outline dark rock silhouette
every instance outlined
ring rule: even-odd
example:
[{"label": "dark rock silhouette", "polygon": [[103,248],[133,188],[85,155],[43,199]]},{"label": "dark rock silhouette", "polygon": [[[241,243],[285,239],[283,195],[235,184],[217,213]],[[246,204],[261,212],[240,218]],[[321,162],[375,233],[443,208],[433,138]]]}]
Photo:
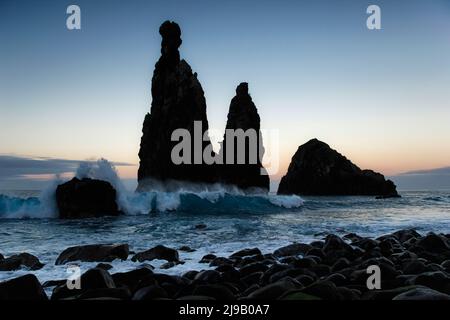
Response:
[{"label": "dark rock silhouette", "polygon": [[69,262],[75,261],[92,262],[111,262],[116,259],[125,260],[127,259],[129,252],[129,246],[126,244],[117,244],[113,245],[103,244],[98,244],[94,245],[90,245],[78,246],[70,247],[64,250],[58,257],[54,265],[60,265],[65,264]]},{"label": "dark rock silhouette", "polygon": [[15,301],[19,300],[26,301],[42,301],[49,300],[43,288],[38,280],[35,275],[27,274],[16,278],[2,282],[0,282],[0,301]]},{"label": "dark rock silhouette", "polygon": [[[178,49],[182,42],[180,27],[174,22],[166,21],[161,26],[159,30],[162,37],[161,50],[161,57],[156,64],[152,80],[152,98],[151,113],[146,115],[143,125],[141,144],[139,153],[140,165],[138,172],[138,191],[146,190],[150,186],[152,180],[164,181],[175,180],[193,182],[215,182],[216,178],[212,167],[203,163],[203,157],[200,164],[194,164],[194,141],[192,141],[191,164],[174,164],[171,158],[172,148],[180,142],[171,140],[172,132],[176,129],[187,129],[194,140],[194,121],[200,121],[202,125],[202,135],[208,128],[208,124],[206,112],[206,104],[202,87],[197,78],[197,74],[192,72],[191,68],[187,62],[181,59]],[[210,144],[209,139],[203,142],[201,151]]]},{"label": "dark rock silhouette", "polygon": [[327,144],[316,139],[313,139],[299,147],[292,159],[287,174],[281,179],[278,191],[278,194],[321,195],[372,195],[384,197],[398,197],[395,184],[389,180],[385,180],[383,175],[370,170],[362,170],[345,157],[329,147]]},{"label": "dark rock silhouette", "polygon": [[[230,141],[225,133],[221,148],[221,153],[225,164],[228,156],[233,160],[233,164],[227,164],[219,167],[221,178],[221,182],[228,184],[235,185],[242,189],[260,188],[268,191],[270,187],[270,180],[268,175],[262,173],[263,167],[260,161],[264,152],[262,144],[262,138],[260,130],[260,118],[256,107],[248,91],[248,83],[240,83],[236,89],[236,96],[231,100],[226,128],[234,130],[241,129],[245,132],[249,129],[254,132],[255,141],[247,137],[245,141],[245,150],[239,150],[241,153],[245,151],[245,156],[244,163],[239,163],[238,159],[238,148],[239,140],[235,137],[230,138],[235,141]],[[227,149],[229,143],[234,146],[234,151]]]},{"label": "dark rock silhouette", "polygon": [[40,262],[38,258],[28,253],[22,253],[14,255],[7,258],[0,259],[0,271],[12,271],[24,268],[31,270],[39,270],[45,265]]},{"label": "dark rock silhouette", "polygon": [[69,219],[108,216],[117,216],[121,214],[116,203],[116,191],[109,182],[87,178],[79,179],[75,177],[71,180],[58,186],[56,190],[56,200],[59,211],[60,218]]}]

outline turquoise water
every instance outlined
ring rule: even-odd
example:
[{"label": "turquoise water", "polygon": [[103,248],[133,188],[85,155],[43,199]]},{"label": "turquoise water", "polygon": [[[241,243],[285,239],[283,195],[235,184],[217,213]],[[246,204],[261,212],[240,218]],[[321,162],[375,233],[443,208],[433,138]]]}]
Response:
[{"label": "turquoise water", "polygon": [[[163,272],[177,274],[193,269],[206,269],[206,265],[197,263],[203,255],[212,252],[218,255],[227,255],[236,250],[246,247],[258,247],[264,252],[270,252],[279,247],[295,241],[309,241],[322,238],[329,233],[343,234],[353,232],[366,236],[377,236],[405,228],[415,228],[419,233],[436,232],[450,233],[450,192],[402,192],[402,198],[377,200],[372,197],[331,197],[263,196],[250,196],[222,191],[207,191],[199,193],[180,192],[176,193],[153,192],[145,194],[126,193],[120,201],[128,213],[120,217],[65,221],[57,219],[52,197],[34,192],[4,192],[0,197],[0,252],[5,256],[22,252],[28,252],[37,256],[46,266],[42,269],[34,272],[42,281],[67,277],[65,266],[54,266],[55,259],[62,250],[73,245],[104,243],[128,243],[133,251],[144,250],[159,244],[177,248],[185,244],[197,250],[192,253],[181,253],[181,257],[186,263]],[[113,272],[128,270],[137,267],[140,263],[115,261]],[[0,272],[0,280],[14,277],[29,271],[21,270],[13,272]],[[152,266],[158,268],[164,261],[151,261]],[[196,224],[206,224],[206,229],[195,229]],[[96,264],[82,263],[81,267],[86,269]]]}]

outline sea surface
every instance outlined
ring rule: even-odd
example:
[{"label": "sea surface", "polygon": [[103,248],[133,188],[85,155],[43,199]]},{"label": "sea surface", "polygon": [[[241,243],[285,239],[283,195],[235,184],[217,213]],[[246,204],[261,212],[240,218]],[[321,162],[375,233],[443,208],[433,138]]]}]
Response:
[{"label": "sea surface", "polygon": [[[186,271],[208,269],[207,265],[197,263],[204,254],[213,253],[219,256],[227,256],[239,249],[258,246],[265,254],[295,241],[306,242],[321,238],[330,233],[341,235],[352,232],[365,236],[375,237],[404,228],[414,228],[420,233],[435,232],[450,233],[450,191],[433,191],[401,192],[402,198],[378,200],[373,197],[311,197],[260,195],[247,196],[236,192],[229,193],[220,189],[201,192],[152,192],[141,194],[127,192],[120,195],[119,203],[126,214],[118,217],[77,220],[58,220],[54,199],[54,191],[0,191],[0,253],[6,257],[16,253],[27,252],[37,256],[46,265],[43,269],[36,271],[21,270],[12,272],[0,272],[0,281],[31,272],[42,281],[68,278],[67,267],[54,265],[57,256],[67,247],[86,244],[113,243],[128,243],[132,251],[138,252],[160,244],[175,248],[186,244],[197,251],[190,253],[180,252],[180,258],[186,263],[163,271],[170,274],[180,274]],[[111,273],[137,268],[142,263],[127,261],[114,261]],[[83,272],[97,263],[80,263]],[[164,261],[155,261],[148,262],[158,270]],[[195,228],[200,224],[206,224],[206,229]]]}]

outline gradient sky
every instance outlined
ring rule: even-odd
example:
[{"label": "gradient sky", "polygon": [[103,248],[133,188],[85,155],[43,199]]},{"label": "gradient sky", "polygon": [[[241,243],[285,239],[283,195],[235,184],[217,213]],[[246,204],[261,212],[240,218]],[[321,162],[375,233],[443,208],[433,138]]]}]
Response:
[{"label": "gradient sky", "polygon": [[[101,0],[43,1],[0,0],[0,155],[85,160],[103,157],[112,161],[137,164],[142,122],[151,105],[150,85],[154,65],[160,54],[159,24],[168,19],[178,22],[182,30],[181,54],[198,74],[206,96],[210,127],[223,130],[230,102],[240,81],[249,82],[250,92],[261,116],[263,128],[280,130],[280,149],[281,167],[278,176],[283,175],[298,146],[315,137],[326,142],[363,168],[370,168],[391,176],[406,171],[450,166],[450,0],[427,0],[365,1],[361,0],[257,1],[138,1]],[[380,5],[382,12],[382,31],[369,31],[366,27],[366,8],[371,4]],[[66,7],[78,3],[82,12],[82,31],[66,30]],[[135,178],[136,166],[124,166],[119,168],[122,177]]]}]

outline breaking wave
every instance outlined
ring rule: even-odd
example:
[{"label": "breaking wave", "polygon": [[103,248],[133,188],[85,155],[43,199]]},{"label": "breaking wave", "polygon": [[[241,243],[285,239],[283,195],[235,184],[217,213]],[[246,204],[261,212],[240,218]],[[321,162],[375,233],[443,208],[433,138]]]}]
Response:
[{"label": "breaking wave", "polygon": [[[297,208],[303,206],[303,200],[297,196],[285,196],[262,194],[246,194],[235,188],[226,187],[221,185],[191,185],[187,184],[177,185],[177,191],[167,191],[155,185],[155,190],[137,193],[126,190],[113,165],[103,158],[95,162],[81,163],[75,175],[78,179],[89,178],[107,181],[117,190],[117,203],[120,209],[127,214],[131,215],[148,214],[152,212],[162,212],[181,211],[187,213],[202,214],[257,213],[272,213],[281,210]],[[4,195],[0,194],[0,218],[54,218],[58,216],[55,196],[56,186],[63,182],[57,177],[45,191],[38,197],[24,198]]]}]

